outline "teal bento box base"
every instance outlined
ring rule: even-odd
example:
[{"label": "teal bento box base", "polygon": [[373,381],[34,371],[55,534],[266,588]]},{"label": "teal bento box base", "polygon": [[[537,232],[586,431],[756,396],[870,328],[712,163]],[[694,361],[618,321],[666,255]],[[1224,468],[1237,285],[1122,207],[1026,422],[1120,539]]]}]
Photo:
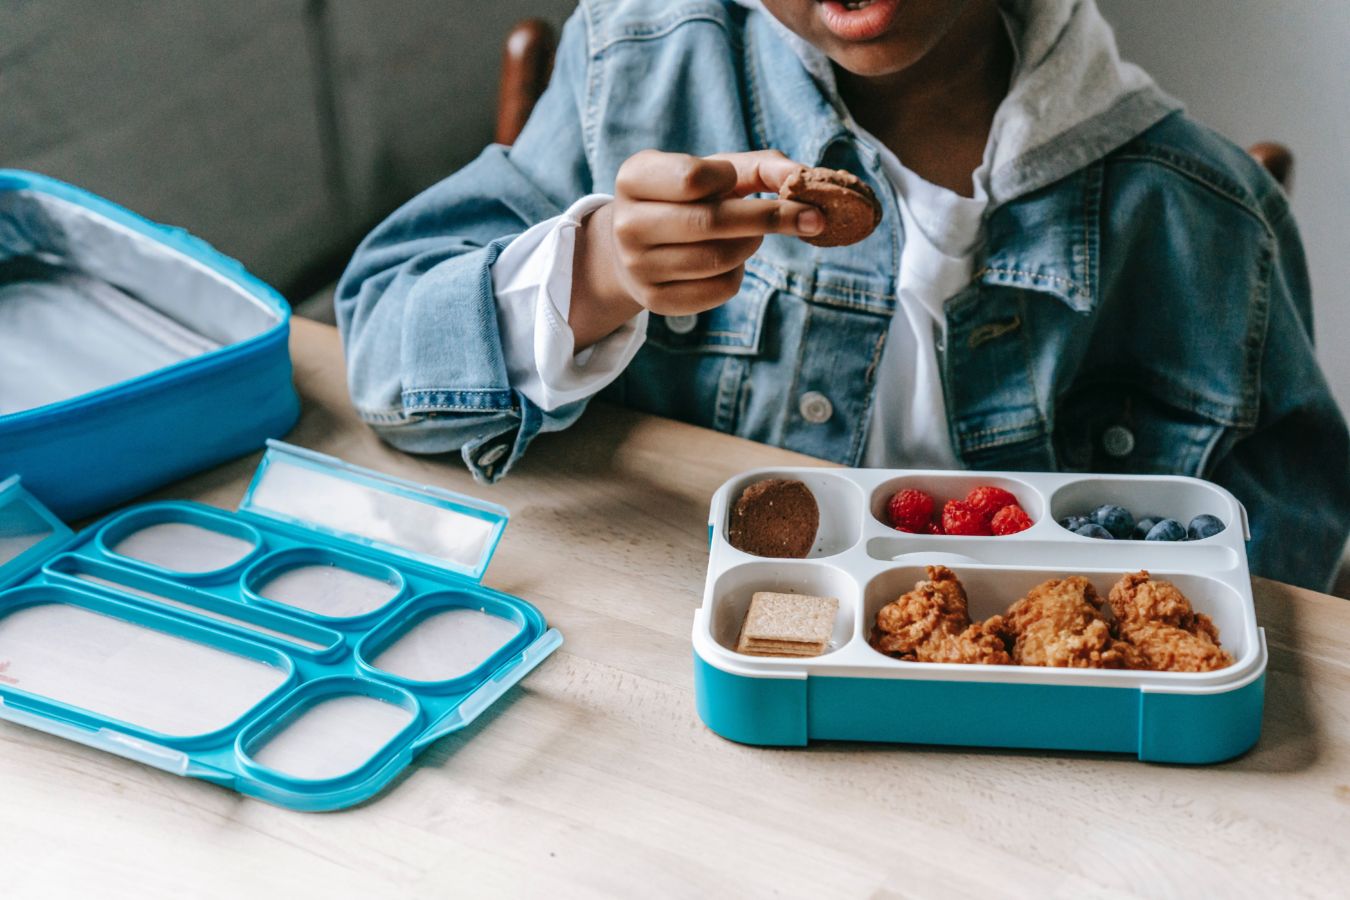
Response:
[{"label": "teal bento box base", "polygon": [[1217,763],[1241,755],[1256,743],[1260,735],[1265,678],[1264,672],[1240,687],[1199,698],[1146,692],[1136,688],[1011,684],[993,682],[925,681],[833,677],[767,678],[738,675],[721,670],[695,654],[695,691],[698,714],[712,731],[734,742],[764,746],[803,746],[813,739],[1125,753],[1147,762],[1201,764]]},{"label": "teal bento box base", "polygon": [[[1265,633],[1256,620],[1245,550],[1249,529],[1242,505],[1223,488],[1194,478],[1070,473],[970,472],[795,467],[749,471],[726,481],[712,497],[709,522],[709,570],[692,633],[696,709],[708,728],[731,741],[761,746],[803,746],[814,739],[1119,753],[1150,762],[1204,764],[1231,759],[1250,749],[1260,737],[1268,656]],[[1081,578],[1082,599],[1104,623],[1116,614],[1107,601],[1118,588],[1127,605],[1134,591],[1175,591],[1216,627],[1229,664],[1204,671],[930,662],[896,658],[874,648],[879,613],[897,598],[938,577],[956,579],[961,612],[971,621],[988,621],[1035,591],[1046,602],[1048,582]],[[732,510],[746,488],[766,478],[802,482],[818,503],[815,544],[804,558],[775,558],[746,554],[728,541]],[[979,486],[1009,491],[1033,523],[1021,532],[1000,536],[917,534],[895,530],[887,522],[890,500],[901,489],[923,490],[940,502],[965,496]],[[804,656],[742,654],[742,629],[756,592],[835,598],[832,628],[820,653]],[[1184,523],[1201,514],[1216,515],[1225,526],[1219,533],[1191,541],[1098,540],[1070,532],[1057,523],[1105,503]],[[903,625],[921,637],[926,620],[918,614]],[[959,603],[944,593],[943,617]],[[908,609],[935,602],[921,592]],[[1057,614],[1072,622],[1078,611],[1059,607]]]},{"label": "teal bento box base", "polygon": [[0,170],[0,321],[7,332],[0,341],[0,473],[21,475],[26,487],[62,518],[72,520],[102,511],[172,481],[261,448],[267,438],[285,435],[299,417],[299,402],[292,384],[288,343],[290,310],[284,299],[234,261],[180,229],[158,225],[81,189],[34,173]]}]

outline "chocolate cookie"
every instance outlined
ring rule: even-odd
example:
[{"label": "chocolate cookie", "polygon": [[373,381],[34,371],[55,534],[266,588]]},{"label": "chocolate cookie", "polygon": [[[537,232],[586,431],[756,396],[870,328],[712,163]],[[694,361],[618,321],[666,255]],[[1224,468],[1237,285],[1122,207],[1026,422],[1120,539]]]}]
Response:
[{"label": "chocolate cookie", "polygon": [[802,558],[806,557],[814,545],[819,522],[819,511],[815,498],[801,481],[787,479],[766,479],[752,484],[745,488],[735,502],[731,511],[727,538],[733,547],[756,556]]},{"label": "chocolate cookie", "polygon": [[778,192],[781,199],[806,203],[820,208],[825,218],[825,228],[819,235],[801,238],[814,245],[823,247],[847,245],[860,241],[873,231],[882,218],[882,209],[871,188],[861,179],[846,170],[803,167],[784,180]]}]

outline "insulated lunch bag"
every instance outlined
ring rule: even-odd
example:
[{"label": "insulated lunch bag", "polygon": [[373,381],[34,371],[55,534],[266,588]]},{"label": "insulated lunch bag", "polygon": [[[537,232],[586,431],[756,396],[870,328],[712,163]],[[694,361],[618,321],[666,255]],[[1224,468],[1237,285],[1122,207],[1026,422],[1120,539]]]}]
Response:
[{"label": "insulated lunch bag", "polygon": [[62,518],[73,520],[104,510],[166,483],[262,447],[267,438],[284,435],[299,415],[288,350],[289,308],[283,298],[230,259],[180,229],[157,225],[76,187],[30,172],[0,170],[0,479],[18,473],[25,487]]}]

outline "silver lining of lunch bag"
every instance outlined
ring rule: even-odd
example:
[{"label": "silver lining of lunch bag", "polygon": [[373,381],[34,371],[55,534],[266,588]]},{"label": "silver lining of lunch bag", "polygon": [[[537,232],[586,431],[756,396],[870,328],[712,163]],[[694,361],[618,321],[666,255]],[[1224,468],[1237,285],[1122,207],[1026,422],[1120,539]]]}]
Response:
[{"label": "silver lining of lunch bag", "polygon": [[0,192],[0,416],[77,396],[253,337],[275,326],[280,315],[261,298],[192,257],[80,205],[32,190]]},{"label": "silver lining of lunch bag", "polygon": [[0,193],[0,260],[21,256],[30,256],[103,280],[160,313],[220,345],[235,343],[263,332],[276,324],[279,316],[265,302],[225,276],[181,252],[74,203],[29,189]]}]

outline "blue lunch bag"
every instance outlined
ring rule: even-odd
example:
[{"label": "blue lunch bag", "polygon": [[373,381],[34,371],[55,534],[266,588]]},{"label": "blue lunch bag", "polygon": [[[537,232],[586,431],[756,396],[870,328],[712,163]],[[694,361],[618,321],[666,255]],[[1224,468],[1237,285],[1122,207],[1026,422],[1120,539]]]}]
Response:
[{"label": "blue lunch bag", "polygon": [[289,308],[284,299],[234,261],[180,229],[156,225],[116,205],[60,181],[28,172],[0,169],[0,476],[19,474],[25,486],[61,517],[71,521],[111,507],[166,483],[262,447],[266,439],[288,432],[299,414],[288,349]]}]

